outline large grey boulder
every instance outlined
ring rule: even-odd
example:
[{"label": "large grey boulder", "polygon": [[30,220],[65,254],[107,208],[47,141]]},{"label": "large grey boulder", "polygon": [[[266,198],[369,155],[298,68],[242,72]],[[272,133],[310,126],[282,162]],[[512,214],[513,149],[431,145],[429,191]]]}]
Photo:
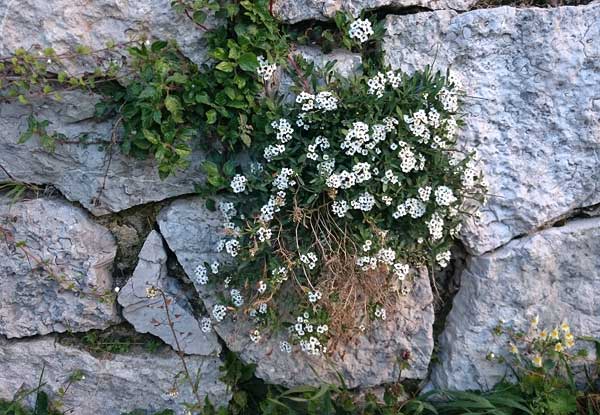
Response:
[{"label": "large grey boulder", "polygon": [[13,203],[8,198],[0,196],[0,326],[0,334],[10,338],[69,331],[82,331],[105,328],[120,320],[111,299],[112,287],[112,267],[116,252],[116,244],[112,235],[107,229],[94,223],[83,210],[63,201],[48,199],[38,199]]},{"label": "large grey boulder", "polygon": [[[193,152],[191,167],[164,180],[159,179],[156,163],[151,159],[139,160],[123,155],[118,145],[110,147],[113,125],[112,121],[98,122],[93,120],[94,106],[100,97],[79,91],[64,92],[60,102],[49,99],[32,102],[31,108],[15,102],[0,104],[0,180],[53,185],[69,200],[78,202],[95,215],[100,215],[123,210],[141,204],[162,200],[194,191],[194,184],[202,179],[200,164],[203,158],[199,152]],[[51,121],[47,132],[58,132],[67,136],[69,140],[75,141],[86,135],[88,142],[105,143],[100,145],[58,144],[55,151],[47,151],[40,146],[39,139],[35,137],[24,144],[17,143],[20,134],[27,130],[27,118],[32,112],[37,119]]]},{"label": "large grey boulder", "polygon": [[491,387],[508,373],[505,366],[486,360],[487,353],[493,353],[497,356],[508,355],[507,338],[493,336],[493,328],[502,320],[520,330],[527,330],[530,320],[538,313],[540,317],[540,326],[555,327],[564,319],[570,323],[574,335],[600,336],[600,298],[597,294],[600,290],[600,217],[570,221],[564,226],[550,228],[530,236],[514,240],[494,252],[468,259],[460,290],[455,299],[440,341],[439,364],[433,368],[432,381],[436,387],[455,389],[479,389]]},{"label": "large grey boulder", "polygon": [[[0,338],[0,399],[12,400],[16,394],[33,391],[37,387],[43,370],[43,389],[49,396],[50,400],[62,403],[61,411],[77,415],[115,415],[139,409],[152,413],[170,408],[177,414],[187,414],[184,404],[197,402],[191,387],[185,378],[181,361],[175,352],[169,349],[154,353],[140,350],[100,358],[76,348],[59,344],[51,336],[27,340],[7,341]],[[207,396],[217,406],[226,405],[230,396],[226,385],[218,380],[221,375],[218,368],[222,362],[216,357],[187,356],[186,363],[193,379],[200,373],[198,388],[200,400]],[[59,394],[59,389],[67,389],[69,378],[74,372],[85,377],[71,384],[62,398]],[[24,397],[24,403],[32,407],[35,402],[35,393],[30,393]]]},{"label": "large grey boulder", "polygon": [[435,10],[442,9],[462,10],[467,10],[476,3],[476,0],[274,0],[273,13],[280,19],[289,23],[295,23],[305,20],[325,20],[332,19],[338,11],[350,12],[352,15],[357,16],[364,10],[372,10],[385,7],[398,9],[402,8],[419,7]]},{"label": "large grey boulder", "polygon": [[[133,325],[138,333],[150,333],[160,338],[176,350],[188,354],[207,355],[218,354],[221,349],[216,336],[213,331],[203,332],[200,323],[196,318],[183,288],[179,282],[167,274],[167,253],[163,245],[163,241],[159,233],[153,230],[147,238],[139,255],[139,261],[133,275],[121,289],[118,296],[118,302],[123,308],[123,317]],[[173,331],[170,327],[169,319],[173,323]],[[172,334],[174,330],[177,338]],[[157,288],[158,292],[152,290]]]},{"label": "large grey boulder", "polygon": [[543,9],[505,7],[477,10],[461,14],[445,11],[387,17],[384,47],[388,62],[394,67],[410,72],[431,64],[444,71],[449,65],[466,86],[464,117],[466,124],[461,134],[464,145],[473,146],[479,151],[490,186],[490,201],[482,211],[482,220],[467,223],[463,237],[468,249],[476,255],[495,249],[513,238],[555,221],[579,208],[599,203],[600,153],[600,41],[600,3],[584,6]]},{"label": "large grey boulder", "polygon": [[[104,0],[96,0],[89,2],[75,2],[68,0],[39,1],[35,0],[0,0],[0,55],[5,56],[12,53],[18,48],[30,49],[33,45],[41,48],[52,47],[59,53],[74,52],[76,46],[81,44],[97,50],[106,48],[108,42],[122,43],[143,38],[158,39],[176,39],[183,53],[196,63],[205,62],[205,46],[202,40],[203,31],[185,16],[175,13],[170,6],[172,0],[130,0],[126,1]],[[76,74],[92,70],[97,63],[94,59],[65,59],[71,73]],[[109,53],[109,58],[121,61],[120,53]],[[107,54],[100,54],[101,58]]]},{"label": "large grey boulder", "polygon": [[[422,378],[426,376],[433,345],[432,328],[434,317],[432,292],[426,270],[422,270],[409,294],[400,300],[395,309],[386,310],[388,318],[367,335],[356,339],[350,344],[342,345],[332,358],[309,357],[297,349],[290,354],[280,351],[279,341],[287,339],[278,334],[265,338],[255,345],[249,338],[250,326],[240,319],[234,323],[229,318],[213,327],[231,350],[238,352],[244,361],[257,364],[257,376],[269,382],[289,386],[339,381],[338,372],[349,387],[364,387],[393,382],[400,378]],[[174,201],[159,214],[158,220],[161,232],[169,246],[188,275],[192,278],[195,267],[204,262],[211,262],[219,256],[215,251],[216,244],[222,236],[222,219],[219,213],[208,211],[202,198],[188,198]],[[208,310],[218,303],[217,293],[209,286],[196,285],[197,289]],[[410,356],[407,369],[400,371],[399,364],[406,353]]]}]

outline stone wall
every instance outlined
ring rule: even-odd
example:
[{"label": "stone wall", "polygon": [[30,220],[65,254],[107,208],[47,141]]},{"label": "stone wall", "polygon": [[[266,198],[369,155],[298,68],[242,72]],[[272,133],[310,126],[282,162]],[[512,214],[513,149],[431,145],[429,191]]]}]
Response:
[{"label": "stone wall", "polygon": [[[47,186],[54,191],[15,202],[0,194],[0,360],[0,399],[11,399],[18,392],[35,388],[43,367],[51,395],[56,396],[73,370],[82,370],[85,376],[66,397],[64,404],[76,414],[111,414],[140,407],[152,410],[171,408],[183,414],[183,403],[193,400],[184,386],[173,392],[181,366],[177,350],[183,352],[191,368],[203,372],[199,390],[217,403],[226,403],[230,393],[218,378],[219,355],[224,346],[239,353],[243,360],[257,364],[257,375],[267,381],[289,386],[335,379],[338,370],[352,387],[368,387],[393,382],[399,378],[428,379],[437,387],[462,389],[491,387],[505,372],[485,359],[489,352],[501,354],[503,345],[495,343],[490,332],[500,319],[523,327],[535,313],[550,319],[568,318],[574,331],[600,337],[600,297],[588,294],[600,291],[600,221],[597,207],[600,196],[600,4],[545,9],[504,7],[467,11],[474,2],[458,0],[347,0],[276,0],[274,10],[283,21],[326,20],[342,9],[354,12],[384,8],[387,33],[383,43],[387,63],[410,73],[431,63],[442,70],[450,66],[467,87],[463,144],[478,148],[490,186],[490,199],[480,219],[468,222],[460,239],[468,251],[465,268],[459,273],[460,287],[439,339],[438,364],[430,365],[434,343],[434,298],[426,270],[408,299],[381,327],[326,362],[279,351],[276,337],[256,345],[250,342],[241,325],[218,324],[212,332],[202,331],[202,307],[214,304],[214,293],[193,285],[168,262],[176,260],[190,277],[196,265],[217,255],[212,249],[220,220],[196,197],[188,197],[203,178],[198,167],[203,155],[196,150],[190,170],[161,181],[152,162],[129,159],[114,149],[109,162],[105,146],[59,145],[55,153],[44,152],[35,141],[16,145],[30,109],[14,103],[0,103],[0,181],[14,181]],[[188,21],[170,12],[169,0],[135,1],[96,0],[75,5],[71,1],[0,0],[0,54],[34,43],[63,50],[80,42],[99,47],[108,40],[127,41],[139,35],[176,38],[189,58],[198,63],[205,61],[201,36]],[[127,320],[136,331],[157,336],[165,345],[158,354],[137,350],[122,355],[98,356],[73,345],[63,345],[59,333],[103,329]],[[112,121],[96,122],[92,117],[96,96],[70,91],[60,103],[49,100],[34,103],[35,111],[68,137],[85,134],[109,143],[112,130]],[[157,204],[158,218],[150,224],[155,230],[138,238],[141,250],[135,270],[126,275],[112,273],[118,246],[134,246],[110,224],[115,213],[136,214],[137,206]],[[348,52],[333,51],[340,71],[350,74],[361,58]],[[331,59],[312,49],[299,50],[317,63]],[[149,299],[145,294],[150,286],[160,287],[166,296]],[[409,369],[399,370],[399,354],[410,351]],[[117,305],[112,299],[116,285],[121,286]],[[165,315],[165,307],[172,313],[173,331]],[[85,71],[85,64],[73,63],[73,71]]]}]

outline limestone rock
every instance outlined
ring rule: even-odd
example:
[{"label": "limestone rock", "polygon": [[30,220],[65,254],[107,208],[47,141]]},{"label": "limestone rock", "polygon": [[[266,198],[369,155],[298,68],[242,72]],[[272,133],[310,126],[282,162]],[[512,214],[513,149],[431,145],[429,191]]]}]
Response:
[{"label": "limestone rock", "polygon": [[[59,344],[52,336],[26,340],[7,341],[0,338],[0,399],[12,400],[16,393],[34,390],[37,386],[43,369],[43,389],[52,401],[62,400],[62,410],[75,415],[116,415],[138,409],[147,410],[150,414],[170,408],[177,414],[187,413],[183,404],[196,402],[189,385],[182,375],[182,364],[176,352],[169,350],[153,353],[140,350],[127,354],[120,354],[99,358],[81,350]],[[221,363],[217,357],[188,356],[185,361],[192,376],[201,373],[198,391],[202,400],[206,395],[216,406],[228,404],[229,394],[225,384],[218,380],[221,375],[218,369]],[[85,378],[71,384],[63,398],[58,395],[59,389],[67,386],[69,376],[78,370]],[[35,393],[26,396],[23,402],[32,407],[35,402]]]},{"label": "limestone rock", "polygon": [[[123,210],[136,205],[162,200],[171,197],[193,192],[195,183],[203,179],[199,169],[203,156],[196,151],[192,156],[193,162],[189,169],[162,180],[158,176],[156,164],[151,159],[139,160],[123,155],[117,145],[110,148],[112,122],[96,122],[91,119],[98,96],[78,91],[62,93],[62,100],[58,102],[51,100],[34,102],[31,109],[15,102],[0,104],[0,180],[8,180],[39,184],[51,184],[61,191],[66,198],[80,203],[95,215],[100,215]],[[99,142],[104,144],[98,145],[58,144],[54,152],[48,152],[41,147],[36,137],[23,144],[17,143],[20,134],[27,129],[27,119],[32,110],[37,119],[50,121],[48,132],[55,131],[66,135],[71,141],[86,135],[89,142]]]},{"label": "limestone rock", "polygon": [[598,180],[600,176],[600,100],[598,94],[600,76],[600,3],[585,6],[548,8],[515,8],[505,7],[476,10],[461,14],[445,11],[388,17],[384,49],[389,63],[394,67],[410,72],[431,64],[444,71],[449,67],[462,79],[466,89],[464,112],[465,126],[460,134],[465,145],[475,147],[480,153],[490,186],[490,202],[483,210],[481,220],[467,223],[463,237],[469,251],[477,255],[494,249],[522,234],[526,234],[579,208],[600,203]]},{"label": "limestone rock", "polygon": [[[297,350],[290,354],[280,351],[279,342],[285,338],[274,337],[261,340],[258,344],[251,343],[249,336],[250,327],[242,321],[234,323],[227,319],[213,327],[231,350],[238,352],[243,360],[257,364],[257,375],[268,382],[290,386],[338,381],[337,373],[341,374],[349,387],[372,386],[396,381],[400,376],[404,378],[425,378],[433,346],[432,332],[433,318],[433,298],[427,274],[423,269],[410,294],[403,298],[396,310],[387,310],[388,319],[367,336],[357,339],[355,343],[342,346],[332,359],[312,358]],[[158,220],[161,232],[188,275],[192,276],[196,265],[214,260],[217,256],[214,248],[220,238],[222,219],[219,214],[207,211],[201,198],[189,198],[174,201],[159,214]],[[197,289],[208,310],[218,302],[215,292],[206,286],[197,285]],[[400,373],[398,362],[404,352],[410,353],[409,368]]]},{"label": "limestone rock", "polygon": [[459,11],[467,10],[477,2],[474,0],[275,0],[273,10],[276,16],[282,20],[289,23],[295,23],[305,20],[323,20],[332,19],[338,11],[347,11],[357,17],[364,10],[372,10],[384,7],[398,9],[402,8],[419,7],[435,10],[444,9],[461,10]]},{"label": "limestone rock", "polygon": [[[82,44],[96,50],[106,48],[108,42],[122,43],[146,37],[152,39],[176,39],[183,53],[196,63],[205,62],[205,47],[202,41],[202,32],[190,19],[173,11],[170,5],[172,0],[130,0],[126,1],[102,0],[75,2],[68,0],[41,1],[35,0],[0,0],[0,55],[8,55],[21,47],[28,49],[36,45],[42,48],[51,47],[58,53],[73,52],[76,46]],[[92,70],[96,63],[91,59],[84,63],[66,60],[71,73],[76,74]],[[117,53],[110,53],[110,58],[121,61],[122,57]]]},{"label": "limestone rock", "polygon": [[40,199],[11,203],[10,199],[0,197],[0,299],[0,334],[9,337],[22,337],[54,332],[77,331],[106,328],[113,323],[120,321],[114,304],[103,296],[112,294],[112,266],[116,253],[116,245],[113,237],[107,229],[94,223],[83,210],[62,201],[50,199]]},{"label": "limestone rock", "polygon": [[[156,231],[152,231],[147,238],[139,255],[139,262],[132,276],[127,283],[119,292],[118,301],[123,307],[123,315],[135,328],[138,333],[150,333],[160,338],[176,350],[180,347],[182,352],[189,354],[206,355],[217,354],[221,351],[215,332],[204,333],[193,313],[182,286],[174,278],[167,276],[167,254],[164,247],[162,238]],[[164,298],[159,294],[149,299],[147,290],[153,287],[164,293]],[[173,323],[173,328],[177,336],[177,342],[169,326],[169,316]],[[166,306],[170,315],[167,316]]]},{"label": "limestone rock", "polygon": [[565,226],[546,229],[533,235],[514,240],[496,251],[468,260],[466,269],[462,275],[462,285],[455,299],[440,341],[440,364],[435,366],[431,377],[435,387],[465,390],[491,387],[507,373],[507,367],[486,360],[486,355],[491,352],[498,356],[508,356],[507,339],[494,336],[492,331],[501,319],[518,329],[526,330],[532,317],[539,313],[541,326],[557,325],[565,318],[570,324],[574,335],[600,336],[600,298],[593,294],[600,291],[600,217],[569,221]]}]

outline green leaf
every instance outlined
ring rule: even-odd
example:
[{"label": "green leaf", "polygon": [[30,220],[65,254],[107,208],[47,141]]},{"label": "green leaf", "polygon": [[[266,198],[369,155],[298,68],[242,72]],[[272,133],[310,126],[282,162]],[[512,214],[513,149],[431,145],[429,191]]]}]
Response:
[{"label": "green leaf", "polygon": [[231,72],[233,71],[235,67],[234,63],[226,61],[222,62],[220,62],[217,66],[216,64],[216,69],[223,72]]},{"label": "green leaf", "polygon": [[206,113],[207,124],[213,124],[216,122],[217,118],[217,113],[213,108]]},{"label": "green leaf", "polygon": [[170,95],[166,97],[164,102],[165,106],[172,116],[174,121],[177,123],[183,123],[182,112],[182,108],[180,100],[174,96]]},{"label": "green leaf", "polygon": [[248,52],[241,55],[238,62],[241,69],[248,72],[255,72],[259,65],[256,55],[252,53]]}]

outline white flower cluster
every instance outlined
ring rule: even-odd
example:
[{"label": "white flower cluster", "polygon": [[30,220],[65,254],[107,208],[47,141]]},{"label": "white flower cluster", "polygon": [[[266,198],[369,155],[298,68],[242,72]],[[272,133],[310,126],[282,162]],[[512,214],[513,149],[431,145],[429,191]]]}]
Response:
[{"label": "white flower cluster", "polygon": [[238,174],[236,174],[232,180],[230,184],[231,187],[234,193],[240,193],[245,191],[246,190],[246,186],[247,180],[245,176]]},{"label": "white flower cluster", "polygon": [[287,190],[289,186],[293,186],[296,184],[294,180],[289,180],[294,174],[293,170],[289,168],[283,168],[275,178],[272,183],[273,186],[280,190]]},{"label": "white flower cluster", "polygon": [[300,256],[300,261],[304,264],[308,266],[308,268],[312,270],[316,267],[318,260],[318,258],[314,252],[309,252]]},{"label": "white flower cluster", "polygon": [[451,258],[451,253],[448,249],[446,251],[438,253],[436,256],[436,261],[441,268],[446,268],[448,265]]},{"label": "white flower cluster", "polygon": [[217,305],[213,306],[213,317],[219,322],[220,322],[226,317],[227,311],[227,307],[223,305]]},{"label": "white flower cluster", "polygon": [[292,347],[289,342],[285,341],[281,341],[280,344],[280,351],[281,351],[288,354],[292,352]]},{"label": "white flower cluster", "polygon": [[309,313],[305,312],[302,316],[297,317],[296,323],[289,328],[291,332],[297,339],[301,339],[299,343],[302,351],[308,354],[316,356],[326,353],[327,349],[321,342],[318,337],[327,333],[328,333],[328,326],[325,324],[319,324],[311,321]]},{"label": "white flower cluster", "polygon": [[312,291],[308,293],[308,299],[310,303],[315,303],[322,298],[322,293],[319,291]]},{"label": "white flower cluster", "polygon": [[356,39],[361,43],[368,41],[369,37],[373,35],[374,33],[371,22],[366,19],[357,19],[351,23],[348,34],[350,38]]},{"label": "white flower cluster", "polygon": [[400,84],[401,80],[401,76],[393,71],[389,71],[385,74],[380,72],[372,78],[367,81],[368,88],[369,86],[368,94],[372,95],[376,95],[377,98],[382,98],[384,94],[386,86],[389,85],[393,88],[398,88]]},{"label": "white flower cluster", "polygon": [[200,264],[195,268],[194,275],[194,280],[197,284],[204,285],[208,283],[208,274],[206,269],[204,265]]},{"label": "white flower cluster", "polygon": [[270,228],[262,227],[260,227],[257,232],[257,235],[260,242],[265,242],[269,241],[272,235],[272,232]]},{"label": "white flower cluster", "polygon": [[430,236],[432,241],[437,241],[442,239],[443,235],[444,225],[444,221],[442,217],[436,212],[432,216],[427,225],[429,230]]},{"label": "white flower cluster", "polygon": [[271,124],[272,128],[277,131],[276,139],[283,144],[289,142],[293,137],[294,130],[288,120],[282,118],[277,121],[273,121]]},{"label": "white flower cluster", "polygon": [[296,104],[302,104],[302,111],[307,112],[315,110],[323,112],[328,112],[336,110],[338,107],[338,98],[332,93],[328,91],[322,91],[315,95],[305,92],[301,92],[296,98]]},{"label": "white flower cluster", "polygon": [[386,311],[384,308],[377,306],[374,313],[375,317],[382,320],[386,320]]},{"label": "white flower cluster", "polygon": [[446,186],[439,186],[435,191],[435,197],[436,203],[440,206],[449,206],[457,200],[452,191],[453,190]]},{"label": "white flower cluster", "polygon": [[376,202],[374,197],[368,192],[365,192],[359,195],[358,199],[352,200],[351,203],[352,208],[367,212],[371,210],[375,205]]},{"label": "white flower cluster", "polygon": [[241,293],[238,289],[231,289],[230,291],[230,295],[233,303],[235,307],[239,307],[243,306],[244,302],[244,299]]},{"label": "white flower cluster", "polygon": [[257,328],[250,333],[250,338],[253,343],[257,343],[259,342],[261,338],[261,334],[259,330]]},{"label": "white flower cluster", "polygon": [[263,56],[257,56],[259,66],[257,70],[258,75],[265,81],[269,81],[277,69],[277,64],[269,64],[267,59]]},{"label": "white flower cluster", "polygon": [[208,317],[203,317],[200,322],[201,330],[202,332],[207,333],[211,331],[212,329],[212,323],[210,318]]}]

